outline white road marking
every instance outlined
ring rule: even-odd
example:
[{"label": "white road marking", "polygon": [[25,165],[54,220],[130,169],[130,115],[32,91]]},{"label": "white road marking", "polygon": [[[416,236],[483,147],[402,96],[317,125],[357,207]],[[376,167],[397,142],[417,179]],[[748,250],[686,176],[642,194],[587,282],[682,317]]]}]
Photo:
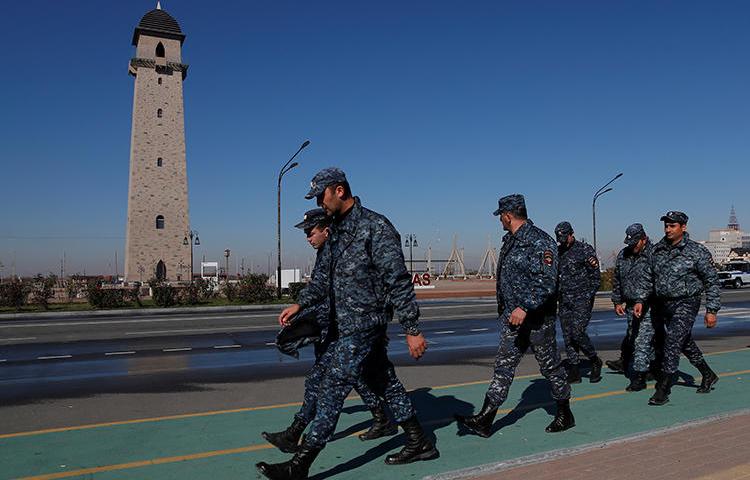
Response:
[{"label": "white road marking", "polygon": [[106,356],[119,355],[129,355],[137,353],[134,351],[121,351],[119,352],[109,352],[105,353]]},{"label": "white road marking", "polygon": [[242,345],[237,344],[234,344],[230,345],[219,345],[212,347],[216,349],[234,348],[238,348],[242,346]]},{"label": "white road marking", "polygon": [[45,356],[37,357],[38,360],[44,360],[61,359],[72,358],[72,355],[59,355],[55,356]]},{"label": "white road marking", "polygon": [[454,331],[441,331],[437,332],[434,332],[434,334],[452,334],[456,332]]},{"label": "white road marking", "polygon": [[275,342],[268,342],[264,345],[269,346],[274,346],[276,345]]},{"label": "white road marking", "polygon": [[475,329],[470,329],[470,331],[475,332],[486,331],[490,330],[487,328],[473,328]]},{"label": "white road marking", "polygon": [[193,349],[190,347],[185,347],[183,348],[168,348],[161,350],[164,352],[170,352],[189,351]]},{"label": "white road marking", "polygon": [[172,317],[162,318],[145,318],[114,320],[99,320],[70,322],[62,321],[58,322],[14,324],[8,325],[0,325],[0,329],[39,327],[50,327],[92,325],[116,324],[161,323],[213,320],[227,319],[262,318],[277,318],[278,314],[257,314],[255,315],[212,316],[190,317],[182,317],[176,318]]},{"label": "white road marking", "polygon": [[4,342],[11,341],[17,341],[30,340],[34,340],[38,338],[36,337],[17,337],[15,338],[4,338],[0,339],[0,341]]},{"label": "white road marking", "polygon": [[7,362],[7,359],[0,359],[0,363]]}]

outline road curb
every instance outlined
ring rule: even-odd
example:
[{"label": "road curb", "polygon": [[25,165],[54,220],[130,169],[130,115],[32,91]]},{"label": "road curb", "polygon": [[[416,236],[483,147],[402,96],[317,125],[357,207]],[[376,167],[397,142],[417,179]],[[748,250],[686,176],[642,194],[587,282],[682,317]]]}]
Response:
[{"label": "road curb", "polygon": [[69,311],[63,312],[25,312],[9,314],[0,314],[0,322],[11,320],[26,320],[67,317],[87,318],[92,317],[107,317],[127,315],[128,316],[172,315],[179,314],[202,313],[213,313],[236,312],[266,310],[281,310],[292,304],[271,304],[267,305],[245,305],[229,306],[195,307],[152,308],[136,309],[92,310]]}]

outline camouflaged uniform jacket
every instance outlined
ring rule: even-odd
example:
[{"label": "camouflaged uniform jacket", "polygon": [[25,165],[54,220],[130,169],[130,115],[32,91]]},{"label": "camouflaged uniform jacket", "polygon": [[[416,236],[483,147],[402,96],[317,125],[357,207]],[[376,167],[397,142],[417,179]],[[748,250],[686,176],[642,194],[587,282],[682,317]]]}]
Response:
[{"label": "camouflaged uniform jacket", "polygon": [[344,335],[385,324],[390,320],[387,303],[392,306],[395,314],[407,334],[418,334],[419,309],[410,276],[406,268],[399,234],[386,217],[361,206],[359,198],[355,196],[355,204],[345,217],[332,225],[330,237],[323,248],[320,271],[300,293],[298,303],[305,308],[327,299],[334,311],[330,318],[335,318],[340,333]]},{"label": "camouflaged uniform jacket", "polygon": [[594,250],[592,246],[576,239],[568,249],[559,249],[559,295],[560,299],[588,297],[595,295],[600,285],[600,276],[599,263]]},{"label": "camouflaged uniform jacket", "polygon": [[497,272],[496,292],[498,304],[498,312],[501,317],[508,316],[515,308],[520,307],[528,313],[528,318],[540,320],[555,315],[555,295],[557,284],[558,258],[555,240],[528,220],[514,234],[508,233],[503,237],[503,244],[499,253]]},{"label": "camouflaged uniform jacket", "polygon": [[614,305],[624,303],[631,305],[638,303],[646,303],[652,295],[653,289],[653,273],[651,267],[651,258],[654,246],[649,240],[642,251],[636,255],[630,247],[624,248],[620,251],[616,260],[611,298]]},{"label": "camouflaged uniform jacket", "polygon": [[685,233],[682,240],[674,247],[665,237],[654,246],[652,257],[652,266],[654,277],[654,288],[656,296],[662,299],[675,299],[698,296],[705,290],[707,311],[717,312],[721,306],[718,275],[710,253],[706,247],[689,239],[689,234]]}]

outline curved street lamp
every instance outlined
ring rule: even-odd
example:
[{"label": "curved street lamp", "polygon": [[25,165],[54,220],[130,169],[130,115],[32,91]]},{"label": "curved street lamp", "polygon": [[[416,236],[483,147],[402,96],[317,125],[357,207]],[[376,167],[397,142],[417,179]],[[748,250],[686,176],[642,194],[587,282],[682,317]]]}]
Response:
[{"label": "curved street lamp", "polygon": [[606,188],[612,183],[623,175],[623,173],[619,173],[613,178],[603,186],[596,191],[593,197],[592,205],[593,231],[593,247],[596,254],[597,250],[596,229],[596,209],[595,211],[596,200],[601,196],[608,192],[613,190],[613,188]]},{"label": "curved street lamp", "polygon": [[288,172],[299,165],[297,162],[291,163],[294,158],[305,148],[310,144],[309,139],[302,143],[302,144],[297,151],[284,165],[281,169],[278,176],[277,193],[277,252],[278,256],[277,277],[277,298],[281,299],[281,293],[282,289],[281,282],[281,271],[282,267],[281,260],[281,189],[282,177]]}]

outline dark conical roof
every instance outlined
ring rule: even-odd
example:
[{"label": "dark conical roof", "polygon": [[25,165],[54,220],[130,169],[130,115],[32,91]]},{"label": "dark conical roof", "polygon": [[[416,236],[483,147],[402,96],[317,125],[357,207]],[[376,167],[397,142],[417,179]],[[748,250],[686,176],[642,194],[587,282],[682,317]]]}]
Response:
[{"label": "dark conical roof", "polygon": [[134,32],[133,41],[133,45],[137,45],[138,38],[140,34],[145,34],[160,37],[178,39],[182,43],[185,37],[177,21],[172,16],[162,9],[158,8],[147,12],[140,21]]}]

